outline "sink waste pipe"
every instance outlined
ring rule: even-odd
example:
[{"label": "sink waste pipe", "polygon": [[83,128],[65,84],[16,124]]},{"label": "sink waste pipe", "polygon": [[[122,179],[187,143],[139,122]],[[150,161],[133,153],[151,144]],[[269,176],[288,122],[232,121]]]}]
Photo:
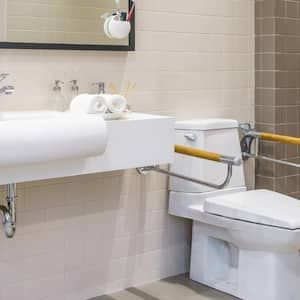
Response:
[{"label": "sink waste pipe", "polygon": [[16,190],[16,184],[8,184],[7,187],[7,194],[6,199],[7,203],[7,207],[3,205],[0,205],[0,213],[2,217],[2,222],[5,234],[7,238],[12,238],[14,235],[16,231],[16,201],[17,197]]}]

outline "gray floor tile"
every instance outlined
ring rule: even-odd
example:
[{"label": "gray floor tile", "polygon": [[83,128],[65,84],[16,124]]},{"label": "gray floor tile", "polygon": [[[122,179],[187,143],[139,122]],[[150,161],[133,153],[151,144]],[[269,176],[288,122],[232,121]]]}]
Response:
[{"label": "gray floor tile", "polygon": [[137,288],[130,288],[124,291],[108,295],[101,296],[89,300],[237,300],[237,298],[225,294],[189,280],[186,275],[181,275],[141,286]]}]

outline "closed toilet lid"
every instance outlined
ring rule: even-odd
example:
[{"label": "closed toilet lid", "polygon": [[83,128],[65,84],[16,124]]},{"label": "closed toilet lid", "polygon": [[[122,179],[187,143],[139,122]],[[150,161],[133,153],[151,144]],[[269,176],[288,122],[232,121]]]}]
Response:
[{"label": "closed toilet lid", "polygon": [[274,192],[266,190],[255,190],[220,196],[206,199],[204,202],[203,207],[204,212],[228,218],[260,224],[290,229],[300,229],[300,201],[294,198]]}]

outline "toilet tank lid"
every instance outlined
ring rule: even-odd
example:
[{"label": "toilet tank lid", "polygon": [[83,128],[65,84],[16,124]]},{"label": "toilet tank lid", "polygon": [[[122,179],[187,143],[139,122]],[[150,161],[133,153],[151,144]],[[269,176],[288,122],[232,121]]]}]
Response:
[{"label": "toilet tank lid", "polygon": [[233,128],[237,128],[238,126],[238,121],[231,119],[211,118],[207,119],[195,119],[183,121],[179,121],[175,123],[175,129],[178,130],[204,130],[202,131],[209,130],[224,129]]}]

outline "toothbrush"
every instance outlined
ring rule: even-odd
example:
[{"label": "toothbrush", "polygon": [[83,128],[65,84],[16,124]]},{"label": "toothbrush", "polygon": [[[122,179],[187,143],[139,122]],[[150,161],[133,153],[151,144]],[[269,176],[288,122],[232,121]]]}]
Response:
[{"label": "toothbrush", "polygon": [[131,81],[129,80],[126,86],[125,90],[124,97],[127,99],[129,95],[129,91],[131,86]]},{"label": "toothbrush", "polygon": [[128,84],[126,86],[124,96],[127,100],[128,98],[130,93],[131,93],[135,90],[136,86],[136,82],[132,83],[134,82],[128,81]]},{"label": "toothbrush", "polygon": [[136,3],[135,0],[132,0],[133,3],[131,8],[127,16],[127,21],[130,22],[133,15]]},{"label": "toothbrush", "polygon": [[110,90],[114,93],[116,94],[120,94],[120,92],[115,86],[113,83],[110,83],[109,86]]},{"label": "toothbrush", "polygon": [[[127,85],[127,88],[124,96],[127,100],[128,98],[130,93],[131,93],[135,90],[136,86],[136,82],[132,83],[130,80]],[[128,103],[127,106],[127,112],[131,112],[131,107]]]}]

